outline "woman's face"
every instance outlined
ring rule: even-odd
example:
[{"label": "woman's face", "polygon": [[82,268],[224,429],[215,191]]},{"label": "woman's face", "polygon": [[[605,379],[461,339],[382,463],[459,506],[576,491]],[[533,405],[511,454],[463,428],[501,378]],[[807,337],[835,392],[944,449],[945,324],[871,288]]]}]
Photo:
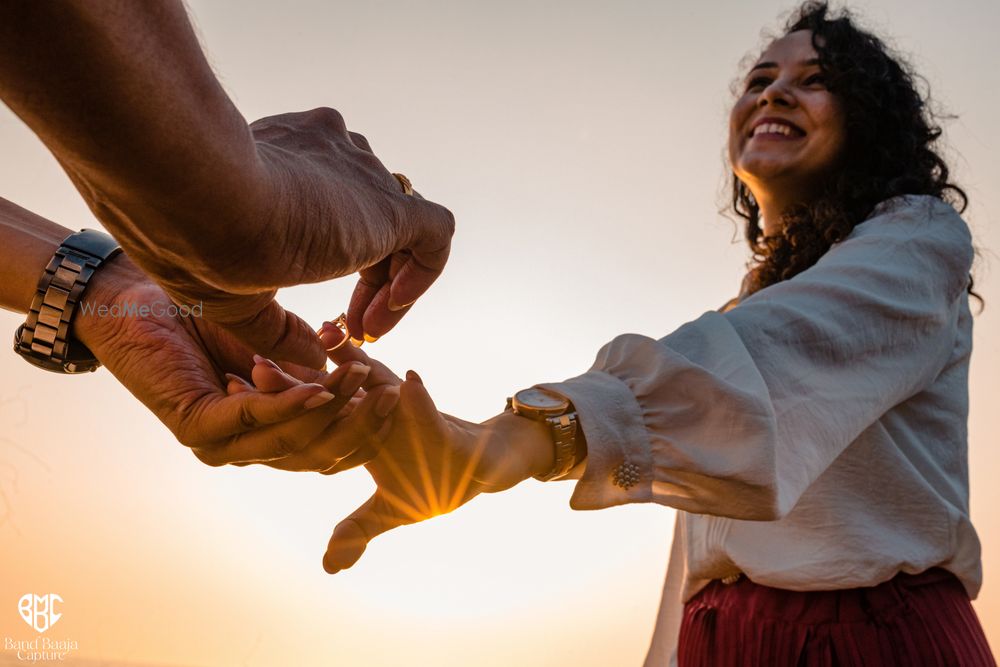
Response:
[{"label": "woman's face", "polygon": [[791,33],[773,42],[742,82],[742,95],[732,109],[730,120],[729,157],[734,173],[750,188],[758,202],[771,201],[784,206],[806,201],[822,175],[832,170],[845,142],[845,123],[837,100],[827,89],[817,59],[818,55],[811,43],[811,31],[802,30]]}]

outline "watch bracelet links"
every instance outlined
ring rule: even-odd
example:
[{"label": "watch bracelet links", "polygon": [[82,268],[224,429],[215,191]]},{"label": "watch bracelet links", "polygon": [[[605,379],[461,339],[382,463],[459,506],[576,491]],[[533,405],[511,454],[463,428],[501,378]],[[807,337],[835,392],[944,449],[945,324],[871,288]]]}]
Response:
[{"label": "watch bracelet links", "polygon": [[570,413],[548,418],[544,421],[549,425],[553,437],[555,460],[552,470],[545,474],[533,476],[540,481],[553,481],[564,477],[577,464],[577,445],[576,438],[579,431],[579,423],[575,413]]},{"label": "watch bracelet links", "polygon": [[[16,337],[18,351],[23,354],[40,355],[65,366],[72,372],[74,361],[90,362],[94,371],[100,364],[95,362],[89,349],[79,341],[75,341],[73,355],[70,354],[70,325],[83,292],[96,269],[120,250],[116,248],[107,252],[103,258],[63,245],[76,235],[71,235],[58,248],[46,267],[40,279],[25,321],[18,329]],[[96,230],[83,230],[90,233]]]}]

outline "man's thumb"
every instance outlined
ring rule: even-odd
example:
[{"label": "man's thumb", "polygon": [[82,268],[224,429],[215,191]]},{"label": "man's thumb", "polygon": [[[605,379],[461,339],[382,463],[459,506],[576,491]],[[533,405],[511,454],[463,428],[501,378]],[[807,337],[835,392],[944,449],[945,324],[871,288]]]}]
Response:
[{"label": "man's thumb", "polygon": [[326,361],[326,353],[316,331],[295,314],[285,310],[273,299],[257,316],[244,325],[231,327],[230,331],[257,353],[268,358],[280,361],[289,361],[312,368],[324,368]]}]

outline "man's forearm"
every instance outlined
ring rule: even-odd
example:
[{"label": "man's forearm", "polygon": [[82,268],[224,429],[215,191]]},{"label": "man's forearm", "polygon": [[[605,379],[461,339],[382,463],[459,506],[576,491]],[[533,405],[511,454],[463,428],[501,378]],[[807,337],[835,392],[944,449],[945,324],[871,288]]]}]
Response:
[{"label": "man's forearm", "polygon": [[[244,206],[254,190],[256,151],[246,122],[222,89],[203,54],[180,1],[130,2],[76,0],[61,2],[0,2],[0,96],[52,151],[103,224],[143,267],[157,273],[157,264],[178,263],[197,275],[237,238],[254,238],[259,230],[243,227],[236,236],[225,223],[238,218],[234,208]],[[254,225],[254,219],[240,219],[243,225]]]},{"label": "man's forearm", "polygon": [[60,244],[72,231],[5,200],[0,197],[0,246],[3,250],[3,259],[0,263],[0,307],[20,313],[28,312],[39,281],[49,261]]}]

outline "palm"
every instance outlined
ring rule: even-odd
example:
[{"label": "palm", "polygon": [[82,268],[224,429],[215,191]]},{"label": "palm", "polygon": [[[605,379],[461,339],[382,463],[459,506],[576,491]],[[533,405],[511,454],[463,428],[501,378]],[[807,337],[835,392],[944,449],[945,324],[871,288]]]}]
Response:
[{"label": "palm", "polygon": [[[220,378],[224,372],[245,373],[252,364],[251,351],[218,327],[199,318],[161,317],[128,317],[116,322],[110,343],[102,346],[99,357],[108,370],[139,400],[148,407],[183,442],[194,444],[201,439],[195,434],[187,432],[192,428],[191,412],[219,393],[222,386]],[[161,289],[149,282],[126,288],[119,297],[122,303],[145,304],[168,304],[168,299]]]},{"label": "palm", "polygon": [[[290,454],[332,425],[347,399],[337,400],[307,411],[304,403],[327,387],[318,385],[320,372],[308,383],[275,393],[247,392],[228,395],[221,376],[227,371],[249,377],[251,368],[256,373],[251,351],[223,328],[197,317],[164,316],[105,318],[85,325],[91,327],[90,348],[111,373],[186,445],[191,446],[202,461],[215,465],[237,462],[269,460]],[[115,294],[115,304],[170,305],[167,295],[151,281],[137,280]],[[330,375],[330,383],[340,379]]]}]

